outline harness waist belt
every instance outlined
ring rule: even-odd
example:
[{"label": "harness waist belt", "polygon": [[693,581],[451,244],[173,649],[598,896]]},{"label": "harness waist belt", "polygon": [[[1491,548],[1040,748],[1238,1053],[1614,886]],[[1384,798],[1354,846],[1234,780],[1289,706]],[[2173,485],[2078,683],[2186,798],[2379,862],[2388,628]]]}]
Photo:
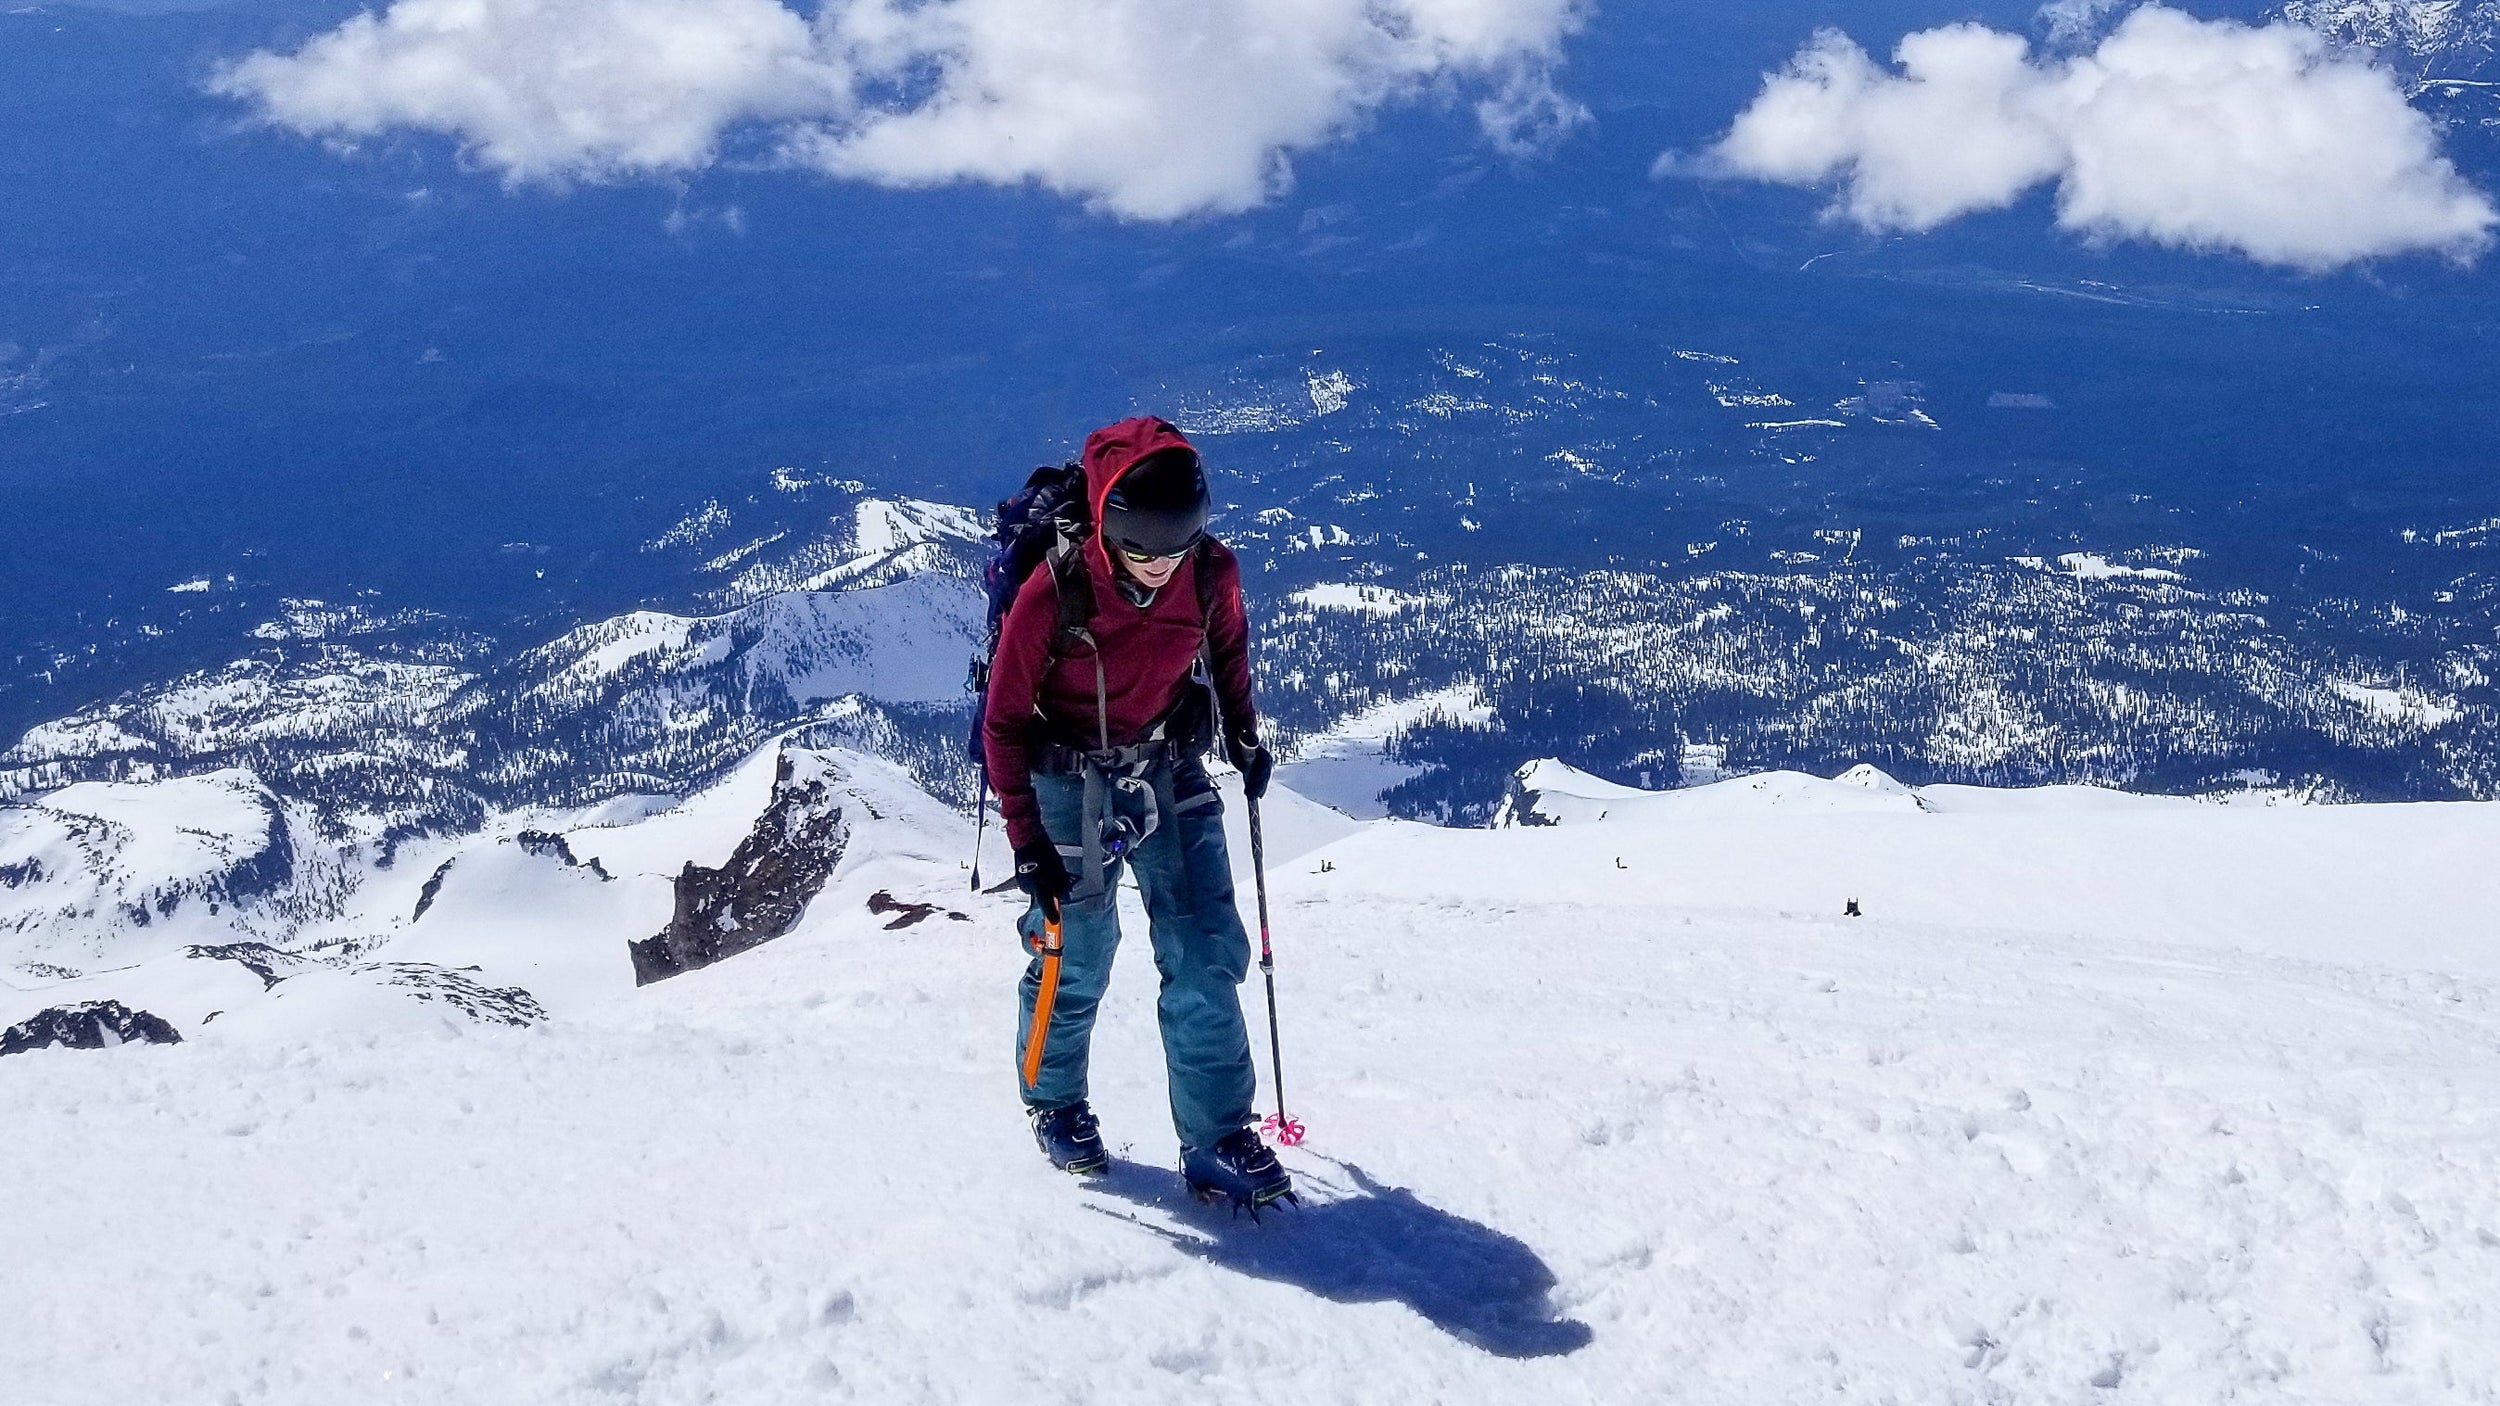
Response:
[{"label": "harness waist belt", "polygon": [[1119,773],[1133,772],[1146,766],[1179,759],[1179,745],[1171,738],[1156,738],[1141,742],[1107,749],[1085,749],[1054,741],[1042,741],[1030,753],[1031,770],[1037,774],[1069,776],[1082,774],[1090,764],[1106,772]]}]

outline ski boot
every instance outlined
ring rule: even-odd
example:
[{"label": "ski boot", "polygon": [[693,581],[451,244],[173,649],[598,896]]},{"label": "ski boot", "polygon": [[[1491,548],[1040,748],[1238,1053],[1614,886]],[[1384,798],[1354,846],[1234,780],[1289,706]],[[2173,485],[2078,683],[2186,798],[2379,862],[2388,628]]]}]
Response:
[{"label": "ski boot", "polygon": [[1100,1138],[1096,1119],[1085,1102],[1061,1108],[1030,1111],[1037,1144],[1057,1169],[1076,1175],[1098,1174],[1107,1168],[1110,1158]]},{"label": "ski boot", "polygon": [[1181,1158],[1181,1173],[1190,1193],[1203,1203],[1228,1199],[1236,1211],[1248,1209],[1255,1220],[1261,1210],[1279,1201],[1297,1204],[1291,1181],[1272,1150],[1252,1130],[1245,1128],[1219,1138],[1211,1148],[1184,1147]]}]

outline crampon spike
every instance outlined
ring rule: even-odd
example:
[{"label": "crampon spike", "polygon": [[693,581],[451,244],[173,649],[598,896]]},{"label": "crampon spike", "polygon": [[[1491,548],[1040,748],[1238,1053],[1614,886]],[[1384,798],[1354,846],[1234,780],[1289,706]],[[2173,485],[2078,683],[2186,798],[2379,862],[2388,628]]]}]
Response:
[{"label": "crampon spike", "polygon": [[1263,1224],[1263,1213],[1279,1205],[1300,1209],[1298,1195],[1289,1192],[1262,1202],[1243,1197],[1229,1195],[1209,1187],[1192,1193],[1199,1202],[1206,1205],[1228,1204],[1233,1220],[1247,1214],[1254,1224]]}]

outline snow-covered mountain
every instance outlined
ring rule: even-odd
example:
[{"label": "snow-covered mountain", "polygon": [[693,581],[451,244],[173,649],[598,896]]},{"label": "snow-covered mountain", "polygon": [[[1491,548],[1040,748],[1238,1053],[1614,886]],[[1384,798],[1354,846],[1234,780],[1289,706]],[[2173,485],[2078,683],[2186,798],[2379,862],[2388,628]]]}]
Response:
[{"label": "snow-covered mountain", "polygon": [[[1310,791],[1349,813],[1481,822],[1496,815],[1520,759],[1546,753],[1642,786],[1779,765],[1834,769],[1869,761],[1917,779],[2004,784],[2085,780],[2197,793],[2266,786],[2325,799],[2414,794],[2489,795],[2500,786],[2500,648],[2459,628],[2434,672],[2390,675],[2330,649],[2317,626],[2284,626],[2269,596],[2203,579],[2217,568],[2194,548],[2000,557],[1983,540],[1874,544],[1851,532],[1752,566],[1697,547],[1685,567],[1484,568],[1343,546],[1293,508],[1234,515],[1225,530],[1251,563],[1261,697]],[[745,534],[749,508],[710,504],[650,545],[692,559],[705,586],[682,610],[637,609],[516,650],[422,612],[296,601],[257,631],[254,653],[30,729],[0,760],[0,821],[0,869],[15,930],[108,947],[121,927],[151,924],[157,949],[254,941],[285,947],[348,909],[351,892],[445,842],[531,827],[535,812],[695,793],[774,740],[792,734],[893,759],[935,795],[970,804],[962,673],[980,624],[977,516],[965,508],[872,496],[848,483],[841,509],[813,535]],[[254,805],[193,824],[199,856],[88,814],[103,805],[187,815],[199,796],[255,795]],[[2423,534],[2407,547],[2472,572],[2493,538],[2480,528]],[[1417,511],[1343,493],[1342,520],[1386,526]],[[2500,597],[2467,573],[2459,627]],[[193,868],[230,855],[231,880]]]},{"label": "snow-covered mountain", "polygon": [[[0,969],[59,989],[54,1004],[117,1000],[188,1028],[259,990],[382,985],[427,1001],[457,987],[467,1008],[525,1016],[553,997],[526,971],[506,987],[477,987],[460,962],[434,961],[432,934],[468,921],[530,941],[506,899],[545,890],[632,939],[653,937],[668,918],[668,879],[689,862],[727,863],[736,843],[672,856],[659,880],[567,849],[552,827],[611,805],[634,817],[702,791],[794,729],[912,761],[942,789],[959,789],[962,672],[981,623],[981,595],[969,576],[969,515],[934,505],[862,499],[832,531],[780,553],[746,551],[713,616],[634,611],[507,657],[419,618],[377,619],[363,610],[300,601],[264,632],[256,654],[32,730],[0,759]],[[761,799],[741,793],[735,824],[754,823]],[[134,967],[100,995],[77,983]]]},{"label": "snow-covered mountain", "polygon": [[1264,642],[1277,661],[1261,686],[1278,716],[1317,736],[1367,713],[1458,692],[1473,701],[1466,709],[1415,708],[1390,740],[1411,771],[1391,780],[1399,814],[1482,821],[1522,757],[1552,751],[1634,783],[1672,783],[1691,744],[1728,748],[1744,770],[1783,765],[1837,769],[1863,759],[1925,779],[2007,784],[2081,780],[2189,793],[2233,788],[2255,777],[2328,796],[2491,795],[2500,784],[2500,716],[2490,682],[2500,675],[2500,646],[2462,632],[2438,671],[2406,675],[2349,655],[2333,663],[2316,627],[2285,628],[2275,601],[2255,592],[2206,586],[2192,552],[2004,558],[1958,543],[1933,545],[1910,563],[1799,562],[1769,570],[1652,567],[1583,572],[1442,565],[1397,578],[1399,587],[1338,584],[1309,589],[1272,609]]},{"label": "snow-covered mountain", "polygon": [[2368,50],[2392,65],[2410,81],[2413,100],[2449,124],[2500,138],[2500,0],[2287,0],[2280,13],[2290,21],[2316,30],[2335,43]]},{"label": "snow-covered mountain", "polygon": [[[780,934],[761,930],[742,944],[725,940],[759,912],[781,913],[785,930],[840,870],[910,857],[937,862],[923,837],[955,820],[893,765],[865,755],[768,746],[691,798],[633,798],[594,806],[501,813],[479,831],[408,842],[384,865],[374,853],[336,844],[241,773],[159,783],[88,783],[63,789],[37,805],[0,810],[1,894],[0,1027],[110,1003],[159,1019],[184,1041],[244,1028],[300,1033],[483,1022],[526,1025],[625,996],[644,978],[628,945],[661,936],[690,903],[703,902],[703,934],[724,946],[673,965],[684,970]],[[793,824],[801,809],[825,823]]]},{"label": "snow-covered mountain", "polygon": [[2468,78],[2500,56],[2500,4],[2492,0],[2287,0],[2280,11],[2283,17],[2342,43],[2365,47],[2413,61],[2420,79]]},{"label": "snow-covered mountain", "polygon": [[287,937],[307,922],[330,916],[348,882],[309,805],[282,801],[246,771],[231,770],[157,783],[83,783],[56,790],[34,804],[0,808],[0,938],[17,966],[51,970],[106,959],[111,965],[190,944]]},{"label": "snow-covered mountain", "polygon": [[380,836],[476,824],[488,806],[536,798],[581,799],[641,789],[683,792],[827,700],[851,696],[906,708],[956,699],[981,610],[970,514],[933,505],[862,497],[841,519],[801,543],[757,543],[709,563],[720,583],[702,594],[710,616],[643,610],[569,630],[549,642],[514,651],[419,611],[381,617],[358,606],[299,600],[257,632],[256,650],[230,664],[133,692],[29,731],[0,756],[0,801],[83,780],[149,780],[228,765],[248,766],[281,790],[320,802]]},{"label": "snow-covered mountain", "polygon": [[[2500,523],[2488,469],[2490,268],[2392,259],[2334,278],[2051,235],[2037,207],[1896,239],[1813,218],[1822,194],[1644,177],[1664,150],[1695,151],[1824,22],[1869,46],[1953,18],[2020,27],[2039,7],[1587,6],[1566,74],[1592,117],[1538,160],[1488,158],[1463,107],[1386,114],[1258,211],[1166,227],[1081,219],[1053,196],[761,179],[742,159],[653,188],[504,193],[444,143],[378,142],[352,159],[242,131],[199,90],[202,65],[312,33],[301,5],[137,2],[0,12],[12,219],[0,223],[0,561],[0,1128],[0,1406],[78,1401],[1623,1401],[2499,1401],[2500,972],[2485,878],[2500,830]],[[1168,412],[1207,448],[1249,580],[1262,693],[1287,755],[1265,824],[1306,1209],[1252,1227],[1185,1205],[1168,1173],[1148,966],[1131,951],[1095,1064],[1118,1169],[1081,1189],[1038,1166],[1004,1072],[1016,901],[975,893],[963,694],[984,505],[1093,422]],[[2496,0],[2240,0],[2396,66],[2466,180],[2489,189],[2500,109]]]},{"label": "snow-covered mountain", "polygon": [[[387,930],[361,953],[162,958],[65,981],[8,970],[0,1021],[68,995],[169,1012],[179,1046],[16,1053],[0,1063],[1,1191],[1,1373],[21,1400],[186,1399],[240,1388],[271,1402],[996,1400],[1042,1388],[1087,1399],[1380,1400],[2489,1400],[2500,1369],[2491,1193],[2500,1163],[2500,970],[2482,878],[2500,806],[2221,804],[2068,788],[2004,792],[1772,774],[1653,795],[1543,763],[1517,796],[1554,823],[1468,831],[1339,817],[1279,790],[1266,808],[1287,1086],[1311,1141],[1285,1153],[1306,1203],[1253,1225],[1190,1204],[1171,1173],[1150,964],[1130,953],[1105,1004],[1093,1089],[1118,1159],[1105,1181],[1072,1184],[1034,1154],[1011,1085],[1012,900],[965,893],[971,822],[871,757],[769,750],[683,803],[617,802],[440,844],[358,892]],[[625,939],[664,927],[684,862],[720,864],[792,784],[823,784],[852,824],[838,862],[789,935],[655,986],[634,987]]]},{"label": "snow-covered mountain", "polygon": [[961,574],[929,571],[886,578],[857,572],[841,588],[798,588],[770,594],[723,616],[697,619],[646,611],[585,627],[522,655],[481,682],[449,710],[448,725],[473,730],[480,750],[479,781],[496,790],[558,799],[626,789],[667,791],[714,772],[760,740],[832,700],[849,697],[902,706],[956,703],[962,696],[967,662],[981,632],[984,606],[977,585]]}]

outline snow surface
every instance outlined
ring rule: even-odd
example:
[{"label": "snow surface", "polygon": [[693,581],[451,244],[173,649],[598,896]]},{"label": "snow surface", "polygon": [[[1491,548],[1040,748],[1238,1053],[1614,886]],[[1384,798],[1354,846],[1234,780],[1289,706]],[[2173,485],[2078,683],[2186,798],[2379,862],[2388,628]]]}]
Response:
[{"label": "snow surface", "polygon": [[1428,598],[1379,586],[1348,583],[1322,583],[1294,593],[1291,599],[1297,604],[1316,610],[1337,610],[1383,616],[1390,616],[1431,604]]},{"label": "snow surface", "polygon": [[926,573],[883,585],[781,592],[722,616],[697,619],[650,611],[633,612],[570,632],[528,656],[547,676],[530,693],[555,698],[592,688],[639,661],[661,675],[693,675],[745,652],[742,669],[750,683],[769,679],[802,705],[856,693],[890,701],[949,702],[961,696],[964,665],[982,625],[983,600],[977,587],[958,577]]},{"label": "snow surface", "polygon": [[1494,714],[1473,685],[1457,685],[1408,698],[1380,703],[1345,718],[1328,730],[1301,740],[1292,759],[1278,769],[1286,787],[1357,819],[1379,819],[1388,813],[1382,798],[1387,791],[1421,773],[1424,768],[1391,758],[1387,745],[1394,734],[1436,715],[1469,725],[1488,726]]},{"label": "snow surface", "polygon": [[[1608,885],[1611,855],[1652,848],[1679,902],[1714,910],[1840,913],[1853,897],[1869,913],[1966,928],[2060,932],[2118,944],[2148,940],[2338,963],[2373,963],[2500,979],[2500,921],[2487,891],[2489,856],[2500,853],[2500,804],[2460,802],[2306,807],[2255,794],[2235,801],[2149,796],[2085,786],[2002,789],[1960,786],[1907,787],[1869,766],[1828,780],[1794,772],[1761,773],[1677,792],[1640,793],[1548,761],[1523,769],[1535,812],[1566,835],[1582,825],[1604,829],[1556,841],[1546,878]],[[1476,892],[1481,866],[1460,865],[1442,891]]]},{"label": "snow surface", "polygon": [[[229,769],[191,778],[155,783],[92,782],[63,787],[34,804],[0,806],[0,959],[18,963],[37,960],[83,964],[99,959],[126,961],[171,950],[186,942],[227,942],[252,925],[258,874],[294,872],[292,837],[284,807],[248,771]],[[242,903],[230,889],[242,877]]]},{"label": "snow surface", "polygon": [[[1052,1174],[1031,1148],[1012,1088],[1013,903],[966,892],[969,828],[878,762],[844,758],[863,825],[833,882],[792,937],[656,987],[552,1002],[545,1023],[274,1030],[215,1021],[180,1046],[37,1052],[1,1061],[0,1380],[10,1401],[597,1403],[911,1401],[2500,1402],[2500,968],[2486,885],[2500,806],[2274,807],[1776,777],[1655,796],[1608,793],[1605,819],[1483,832],[1343,820],[1279,792],[1268,809],[1277,969],[1305,1208],[1237,1222],[1178,1196],[1143,951],[1120,966],[1095,1048],[1095,1099],[1121,1161],[1096,1185]],[[753,766],[712,794],[654,814],[624,805],[568,837],[624,873],[725,856],[760,800]],[[619,914],[580,900],[579,873],[546,860],[547,884],[493,879],[463,899],[457,863],[438,903],[506,910],[472,957],[518,940],[623,954]],[[937,908],[904,928],[865,907],[876,891]]]},{"label": "snow surface", "polygon": [[[787,556],[754,561],[745,567],[722,594],[730,604],[748,604],[778,593],[843,590],[892,584],[925,574],[961,577],[971,570],[973,546],[989,535],[984,516],[968,508],[924,500],[866,498],[853,505],[849,523],[830,540],[812,540]],[[726,569],[777,539],[766,539],[714,559],[706,569]],[[836,486],[857,491],[861,485],[845,483]]]},{"label": "snow surface", "polygon": [[924,500],[908,499],[872,499],[861,502],[855,509],[851,550],[863,556],[889,555],[917,545],[955,541],[979,541],[989,535],[979,515],[967,507]]},{"label": "snow surface", "polygon": [[2464,716],[2464,710],[2452,701],[2438,699],[2412,689],[2396,689],[2362,684],[2351,680],[2334,680],[2330,686],[2339,696],[2361,705],[2375,716],[2388,721],[2407,722],[2424,729],[2437,728]]},{"label": "snow surface", "polygon": [[[2138,568],[2114,563],[2099,553],[2077,552],[2059,555],[2055,560],[2056,573],[2071,576],[2079,580],[2115,580],[2132,578],[2145,580],[2178,582],[2185,579],[2180,573],[2160,568]],[[2044,572],[2051,569],[2047,559],[2036,556],[2021,556],[2013,559],[2019,564]]]}]

